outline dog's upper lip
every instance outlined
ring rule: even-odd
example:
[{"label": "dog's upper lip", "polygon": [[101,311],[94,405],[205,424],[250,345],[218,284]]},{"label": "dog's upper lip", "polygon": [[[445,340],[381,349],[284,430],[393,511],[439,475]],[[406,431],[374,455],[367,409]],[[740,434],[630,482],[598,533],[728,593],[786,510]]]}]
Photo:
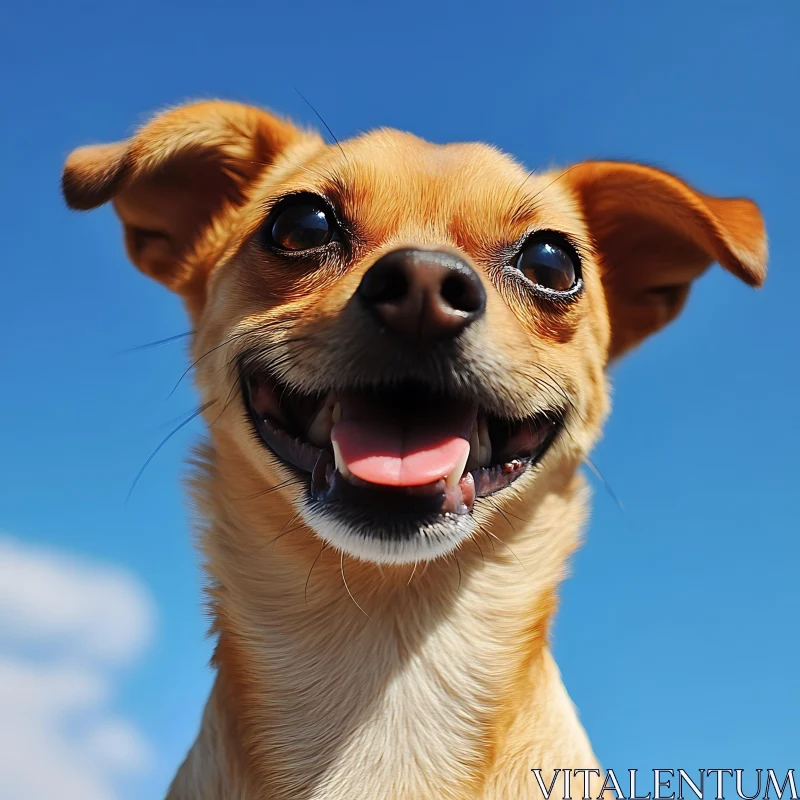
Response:
[{"label": "dog's upper lip", "polygon": [[272,452],[289,465],[312,475],[311,494],[321,500],[334,496],[349,501],[377,493],[386,505],[393,492],[410,506],[438,497],[440,513],[464,514],[471,511],[475,497],[490,495],[514,481],[530,463],[540,459],[561,428],[563,416],[560,410],[519,420],[498,419],[469,399],[431,394],[424,386],[402,384],[398,386],[312,395],[297,393],[268,375],[242,376],[244,398],[258,434]]}]

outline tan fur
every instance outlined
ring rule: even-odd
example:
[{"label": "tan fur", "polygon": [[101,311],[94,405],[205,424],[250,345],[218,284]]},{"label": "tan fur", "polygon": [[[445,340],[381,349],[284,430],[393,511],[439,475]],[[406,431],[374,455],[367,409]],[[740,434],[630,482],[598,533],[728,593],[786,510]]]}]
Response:
[{"label": "tan fur", "polygon": [[[191,482],[214,619],[216,681],[197,740],[171,786],[170,800],[296,800],[522,798],[540,795],[530,769],[591,768],[597,763],[550,654],[547,631],[570,554],[579,543],[588,494],[577,470],[598,437],[609,406],[605,365],[678,314],[692,281],[714,260],[752,285],[764,279],[766,247],[761,217],[751,201],[709,198],[664,172],[637,165],[597,162],[529,177],[517,163],[484,144],[432,145],[408,134],[382,129],[334,147],[258,109],[223,103],[203,103],[163,113],[125,144],[78,150],[66,163],[63,189],[71,206],[86,209],[113,199],[123,222],[130,257],[141,269],[183,296],[194,324],[193,356],[210,437],[197,454]],[[487,314],[479,333],[467,335],[470,359],[454,366],[454,380],[492,383],[497,406],[520,417],[567,402],[567,428],[539,467],[476,507],[477,533],[449,555],[422,564],[379,566],[325,546],[302,508],[303,487],[253,438],[239,396],[235,362],[244,347],[266,347],[284,383],[315,392],[376,355],[376,346],[348,313],[348,302],[367,269],[383,254],[401,245],[436,246],[470,259],[487,286]],[[320,263],[279,263],[257,246],[252,237],[277,197],[300,189],[332,197],[354,228],[352,253]],[[498,249],[537,229],[558,230],[582,250],[585,291],[579,301],[559,309],[532,301],[503,282],[496,265]],[[573,796],[582,796],[582,778],[574,778]]]}]

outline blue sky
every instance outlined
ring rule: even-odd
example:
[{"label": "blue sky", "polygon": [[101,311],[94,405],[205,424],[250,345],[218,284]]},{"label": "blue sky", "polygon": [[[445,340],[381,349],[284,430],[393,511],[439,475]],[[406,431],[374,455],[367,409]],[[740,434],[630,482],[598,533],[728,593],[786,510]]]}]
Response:
[{"label": "blue sky", "polygon": [[[550,3],[257,4],[161,3],[145,0],[136,4],[39,2],[8,9],[0,32],[2,269],[0,328],[3,340],[0,529],[8,538],[6,573],[20,575],[42,561],[67,564],[66,589],[89,585],[80,575],[121,576],[133,594],[88,593],[59,640],[44,611],[29,630],[42,632],[39,644],[12,628],[0,593],[0,670],[9,658],[34,670],[45,664],[87,664],[113,688],[84,715],[125,725],[119,749],[101,756],[87,743],[80,756],[99,798],[158,797],[192,740],[211,679],[198,573],[180,487],[183,456],[202,430],[188,425],[157,455],[126,504],[132,480],[150,452],[196,401],[189,379],[168,396],[188,362],[181,342],[123,356],[121,352],[189,329],[178,301],[127,264],[111,210],[81,216],[65,210],[57,189],[63,157],[76,145],[123,138],[152,111],[185,99],[218,96],[264,104],[311,125],[318,122],[294,89],[309,97],[340,139],[379,124],[407,129],[434,141],[481,140],[495,143],[529,165],[566,164],[588,157],[640,159],[674,171],[708,193],[752,196],[765,213],[771,244],[770,276],[764,290],[754,293],[716,267],[698,283],[680,320],[614,368],[614,413],[593,459],[625,506],[623,513],[596,479],[593,520],[564,591],[554,637],[556,657],[601,761],[616,768],[798,767],[800,703],[797,577],[800,537],[797,509],[800,438],[796,241],[800,59],[800,5],[794,2]],[[147,631],[116,660],[91,651],[80,609],[103,631],[106,601]]]}]

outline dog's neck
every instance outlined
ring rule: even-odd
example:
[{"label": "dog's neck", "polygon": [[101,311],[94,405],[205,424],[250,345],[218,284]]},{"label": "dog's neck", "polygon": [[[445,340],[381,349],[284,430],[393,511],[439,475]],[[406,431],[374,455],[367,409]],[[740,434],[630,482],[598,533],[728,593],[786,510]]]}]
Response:
[{"label": "dog's neck", "polygon": [[231,797],[236,783],[243,796],[341,798],[386,796],[386,787],[396,787],[396,798],[480,796],[494,776],[529,774],[537,759],[562,758],[592,767],[590,751],[547,648],[547,629],[565,562],[578,540],[584,510],[583,482],[568,469],[541,482],[537,503],[510,502],[502,515],[487,514],[474,541],[464,544],[454,556],[423,565],[379,568],[343,556],[322,545],[288,507],[274,498],[241,502],[241,480],[219,464],[219,454],[209,452],[195,489],[208,523],[201,540],[208,560],[218,645],[215,657],[218,675],[199,740],[175,782],[177,786],[200,771],[225,771],[211,781],[224,784]]}]

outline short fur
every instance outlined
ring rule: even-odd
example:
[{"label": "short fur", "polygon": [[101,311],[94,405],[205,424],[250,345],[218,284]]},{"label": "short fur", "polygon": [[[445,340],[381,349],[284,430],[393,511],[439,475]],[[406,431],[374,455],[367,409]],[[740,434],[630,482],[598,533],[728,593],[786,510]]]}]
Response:
[{"label": "short fur", "polygon": [[[296,800],[521,798],[540,796],[530,768],[590,768],[598,765],[550,654],[547,638],[558,588],[585,521],[587,492],[578,469],[599,436],[609,406],[606,365],[678,315],[692,283],[714,260],[752,286],[765,278],[766,238],[758,209],[750,200],[710,198],[663,171],[636,164],[591,161],[562,170],[531,174],[498,150],[481,144],[434,145],[397,130],[378,130],[335,146],[260,109],[222,102],[203,102],[163,112],[124,143],[78,149],[67,159],[62,188],[71,207],[89,209],[112,200],[122,221],[128,253],[139,269],[182,295],[193,322],[192,356],[210,436],[195,456],[192,482],[214,623],[216,681],[195,743],[168,792],[170,800]],[[567,405],[566,429],[541,463],[500,494],[476,504],[474,534],[452,553],[422,564],[376,564],[336,549],[337,533],[309,516],[302,503],[306,488],[252,437],[233,366],[244,348],[263,347],[283,381],[305,392],[363,378],[366,369],[392,377],[382,344],[365,337],[346,305],[367,269],[385,252],[406,245],[446,248],[469,260],[482,277],[488,296],[486,317],[444,379],[496,386],[494,402],[510,414],[529,415],[557,401]],[[352,225],[354,246],[346,259],[288,267],[264,254],[252,238],[276,198],[298,189],[332,196]],[[555,310],[505,283],[496,266],[498,249],[537,228],[565,232],[582,251],[585,292],[579,301]]]}]

